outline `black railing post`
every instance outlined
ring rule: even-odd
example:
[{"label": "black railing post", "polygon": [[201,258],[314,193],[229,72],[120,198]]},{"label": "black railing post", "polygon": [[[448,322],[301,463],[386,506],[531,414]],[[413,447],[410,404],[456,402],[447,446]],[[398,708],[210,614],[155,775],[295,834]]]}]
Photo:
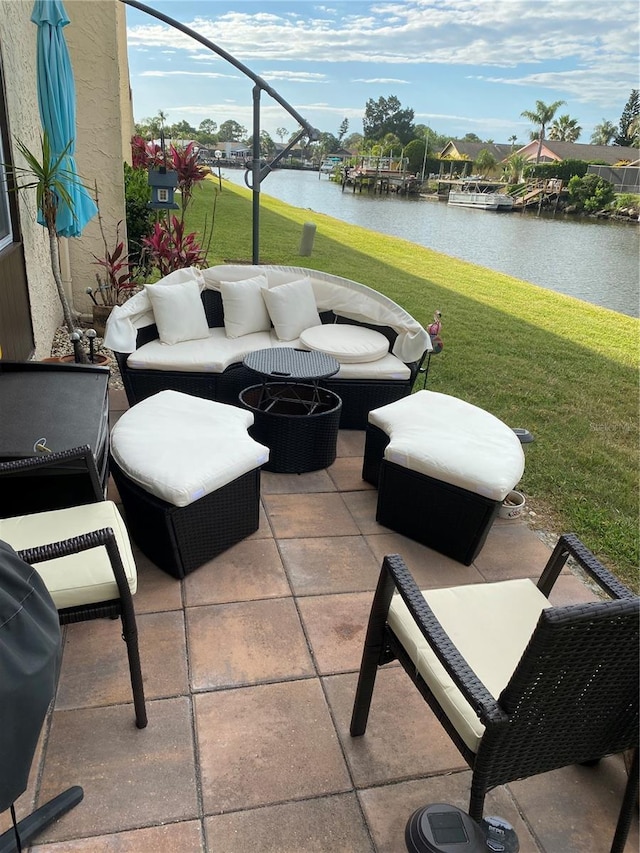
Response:
[{"label": "black railing post", "polygon": [[260,167],[260,120],[259,116],[260,104],[260,92],[264,91],[287,111],[301,126],[302,130],[272,162],[274,164],[304,135],[308,136],[310,142],[319,139],[319,132],[310,126],[300,114],[270,86],[263,79],[226,51],[180,22],[136,0],[120,0],[120,2],[144,12],[189,36],[220,56],[254,81],[253,98],[254,119],[252,178],[253,206],[253,263],[259,263],[259,204],[260,182],[271,170],[269,163],[262,171]]},{"label": "black railing post", "polygon": [[253,100],[253,143],[252,180],[252,264],[259,264],[259,231],[261,171],[260,152],[260,88],[257,84],[252,90]]}]

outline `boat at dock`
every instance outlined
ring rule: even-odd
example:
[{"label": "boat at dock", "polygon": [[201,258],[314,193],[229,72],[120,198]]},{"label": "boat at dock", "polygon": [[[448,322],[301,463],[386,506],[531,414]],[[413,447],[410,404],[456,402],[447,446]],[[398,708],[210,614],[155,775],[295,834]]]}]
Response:
[{"label": "boat at dock", "polygon": [[513,197],[503,192],[496,191],[496,185],[476,183],[463,183],[459,189],[450,188],[447,200],[448,205],[485,210],[508,211],[513,209],[514,201]]}]

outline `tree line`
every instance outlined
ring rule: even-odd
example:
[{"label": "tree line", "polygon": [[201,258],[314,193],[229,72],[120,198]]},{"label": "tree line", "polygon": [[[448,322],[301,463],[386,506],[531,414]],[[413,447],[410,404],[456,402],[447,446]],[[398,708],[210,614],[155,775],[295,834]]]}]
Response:
[{"label": "tree line", "polygon": [[[416,140],[429,151],[435,153],[443,149],[451,137],[438,133],[427,125],[414,123],[414,109],[404,107],[395,95],[371,99],[366,102],[362,133],[349,132],[349,121],[344,117],[336,134],[321,132],[319,139],[306,145],[310,152],[324,156],[332,154],[342,148],[364,154],[377,153],[383,156],[395,148],[397,152]],[[197,128],[185,121],[168,125],[166,113],[159,109],[156,116],[144,119],[135,125],[136,133],[146,139],[158,139],[163,133],[167,138],[193,140],[206,147],[226,142],[236,142],[252,146],[253,140],[245,127],[233,120],[226,120],[219,125],[211,119],[204,119]],[[528,119],[534,126],[530,133],[530,141],[539,140],[538,156],[545,138],[558,141],[577,142],[583,129],[568,113],[555,116],[565,103],[562,99],[549,104],[537,99],[535,109],[522,111],[521,116]],[[605,118],[594,128],[590,141],[594,145],[611,145],[640,148],[640,90],[633,89],[617,124]],[[276,150],[276,143],[268,132],[262,131],[260,135],[261,153],[266,157],[272,157]],[[278,127],[275,134],[282,145],[291,139],[293,133],[283,127]],[[467,133],[461,141],[494,143],[493,139],[483,140],[474,133]],[[518,138],[513,134],[508,140],[514,148]]]}]

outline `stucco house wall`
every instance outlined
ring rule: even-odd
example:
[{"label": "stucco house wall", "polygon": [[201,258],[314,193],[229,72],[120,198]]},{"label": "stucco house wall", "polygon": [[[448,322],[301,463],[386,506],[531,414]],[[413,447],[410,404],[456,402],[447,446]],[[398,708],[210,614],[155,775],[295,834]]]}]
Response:
[{"label": "stucco house wall", "polygon": [[[117,0],[67,0],[65,7],[70,23],[64,30],[74,74],[77,103],[76,159],[80,175],[92,194],[97,180],[101,214],[107,238],[113,245],[117,223],[123,221],[122,236],[126,236],[123,165],[133,124],[126,47],[125,6]],[[38,149],[41,130],[36,89],[36,26],[30,20],[33,4],[30,0],[0,0],[0,51],[5,72],[6,99],[11,138],[18,137],[31,149]],[[50,268],[47,231],[35,222],[35,199],[22,197],[19,211],[33,320],[36,359],[48,355],[55,330],[61,322],[62,316]],[[96,216],[86,227],[81,237],[62,241],[63,276],[75,310],[81,315],[90,315],[92,302],[84,290],[95,283],[94,253],[102,256],[104,249]],[[11,154],[16,165],[22,164],[14,145]]]},{"label": "stucco house wall", "polygon": [[[32,4],[11,0],[0,0],[0,53],[4,69],[7,107],[11,138],[18,137],[32,151],[39,147],[40,129],[36,85],[36,27],[30,20]],[[20,193],[18,197],[19,215],[23,241],[36,349],[35,354],[38,358],[48,355],[55,330],[61,320],[62,314],[51,271],[47,231],[36,223],[35,196]],[[13,145],[12,154],[15,165],[21,165],[22,161]]]}]

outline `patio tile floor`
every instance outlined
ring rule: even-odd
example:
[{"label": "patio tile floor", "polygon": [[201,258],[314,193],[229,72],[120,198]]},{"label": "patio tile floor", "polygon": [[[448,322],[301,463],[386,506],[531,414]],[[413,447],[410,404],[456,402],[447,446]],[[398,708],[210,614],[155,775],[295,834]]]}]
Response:
[{"label": "patio tile floor", "polygon": [[[146,730],[135,729],[125,650],[116,621],[85,623],[66,627],[62,672],[55,707],[41,738],[27,791],[17,804],[18,818],[70,785],[82,785],[85,800],[42,834],[32,849],[36,853],[314,853],[405,853],[404,827],[413,810],[428,803],[445,802],[467,809],[471,774],[454,746],[397,664],[381,670],[365,737],[352,740],[348,727],[367,616],[382,556],[400,552],[423,587],[482,582],[511,577],[538,577],[550,549],[523,521],[497,521],[473,566],[465,567],[375,523],[375,491],[360,479],[363,433],[340,433],[337,460],[330,469],[298,476],[263,472],[260,530],[179,582],[161,571],[135,549],[140,582],[135,598],[149,718]],[[487,796],[486,814],[500,814],[517,828],[521,853],[605,853],[609,848],[625,781],[623,761],[616,755],[593,767],[571,767],[498,788]],[[578,576],[566,570],[553,593],[557,603],[588,600],[594,595]],[[123,392],[112,392],[112,417],[126,406]],[[626,850],[638,850],[638,822],[635,818]],[[9,826],[7,813],[0,815],[0,832]]]}]

